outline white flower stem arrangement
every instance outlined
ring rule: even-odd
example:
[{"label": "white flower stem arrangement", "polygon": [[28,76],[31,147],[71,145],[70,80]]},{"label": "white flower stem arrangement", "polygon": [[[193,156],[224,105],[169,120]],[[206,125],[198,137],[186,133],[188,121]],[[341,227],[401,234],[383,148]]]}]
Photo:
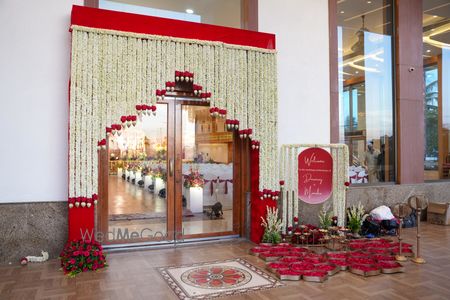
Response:
[{"label": "white flower stem arrangement", "polygon": [[262,220],[261,224],[265,229],[265,231],[262,240],[263,243],[272,243],[276,244],[281,242],[281,234],[280,234],[282,226],[282,222],[278,217],[278,209],[276,208],[271,208],[267,205],[267,215],[265,220],[262,216],[261,218]]},{"label": "white flower stem arrangement", "polygon": [[364,208],[359,202],[357,206],[353,205],[348,211],[347,213],[348,217],[348,224],[347,224],[350,230],[354,233],[359,233],[361,229],[362,224],[368,215],[367,213],[366,215]]},{"label": "white flower stem arrangement", "polygon": [[332,213],[328,210],[325,208],[323,208],[319,213],[318,218],[319,216],[319,227],[323,229],[328,229],[332,224]]}]

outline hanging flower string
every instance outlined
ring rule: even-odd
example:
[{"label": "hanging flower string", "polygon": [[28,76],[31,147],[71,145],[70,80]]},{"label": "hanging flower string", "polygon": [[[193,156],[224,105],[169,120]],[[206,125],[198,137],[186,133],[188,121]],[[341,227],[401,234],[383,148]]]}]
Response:
[{"label": "hanging flower string", "polygon": [[90,198],[98,192],[98,156],[96,142],[100,152],[107,148],[107,135],[119,135],[138,121],[140,117],[155,114],[157,101],[161,100],[170,92],[184,85],[192,87],[193,95],[202,101],[209,101],[211,107],[218,107],[217,117],[225,117],[227,130],[242,130],[238,135],[260,142],[251,144],[252,150],[259,151],[260,158],[260,191],[264,188],[275,190],[278,185],[278,175],[273,173],[278,167],[277,133],[276,52],[258,48],[235,46],[217,42],[202,41],[129,33],[76,26],[72,26],[72,51],[70,92],[69,181],[69,198],[74,199],[81,197]]}]

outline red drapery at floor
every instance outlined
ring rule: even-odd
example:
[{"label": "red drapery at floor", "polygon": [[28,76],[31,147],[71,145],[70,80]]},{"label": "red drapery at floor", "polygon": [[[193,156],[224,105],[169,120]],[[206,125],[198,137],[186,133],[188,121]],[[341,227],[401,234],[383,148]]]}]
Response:
[{"label": "red drapery at floor", "polygon": [[[88,27],[121,31],[174,37],[181,38],[223,42],[228,44],[232,44],[267,49],[275,49],[275,35],[271,34],[205,24],[140,15],[79,6],[72,6],[71,25],[76,25]],[[266,205],[272,206],[276,206],[276,201],[267,199],[263,200],[259,199],[259,150],[251,150],[252,159],[251,166],[252,179],[251,230],[251,240],[255,242],[259,242],[263,232],[261,225],[261,216],[265,217],[266,211]],[[75,240],[83,238],[83,234],[87,233],[91,234],[94,229],[94,206],[90,208],[74,208],[69,210],[69,240]],[[90,239],[92,236],[84,236],[84,239]]]}]

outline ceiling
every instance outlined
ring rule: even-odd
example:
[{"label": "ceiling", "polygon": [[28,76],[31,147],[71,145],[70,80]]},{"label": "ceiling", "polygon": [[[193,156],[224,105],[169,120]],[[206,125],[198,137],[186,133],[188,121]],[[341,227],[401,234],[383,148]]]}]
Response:
[{"label": "ceiling", "polygon": [[109,0],[116,2],[147,7],[185,13],[187,9],[191,9],[195,12],[193,13],[201,16],[202,23],[238,28],[241,28],[241,0],[165,0]]}]

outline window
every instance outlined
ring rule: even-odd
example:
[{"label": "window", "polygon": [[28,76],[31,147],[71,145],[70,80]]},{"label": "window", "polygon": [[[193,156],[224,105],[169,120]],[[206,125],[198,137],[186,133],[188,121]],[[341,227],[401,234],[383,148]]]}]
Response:
[{"label": "window", "polygon": [[424,101],[425,137],[424,166],[425,180],[431,180],[448,179],[450,170],[450,57],[450,3],[446,0],[435,0],[433,1],[423,1],[423,44],[424,78],[425,92]]},{"label": "window", "polygon": [[339,114],[340,142],[348,145],[350,152],[350,165],[349,173],[352,183],[374,183],[395,181],[395,161],[394,114],[392,45],[393,41],[393,8],[392,1],[371,1],[350,0],[346,1],[338,1],[337,13],[339,91]]}]

